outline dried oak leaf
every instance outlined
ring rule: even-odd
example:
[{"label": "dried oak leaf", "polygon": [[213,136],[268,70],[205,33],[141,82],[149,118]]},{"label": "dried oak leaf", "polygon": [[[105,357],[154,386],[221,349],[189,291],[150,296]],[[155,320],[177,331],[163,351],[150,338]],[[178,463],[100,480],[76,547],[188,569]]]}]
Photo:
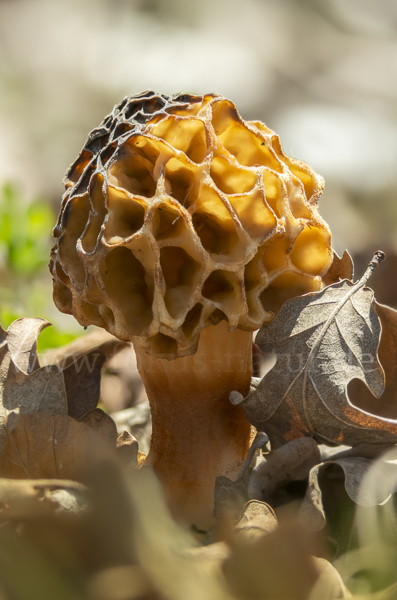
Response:
[{"label": "dried oak leaf", "polygon": [[49,516],[49,514],[60,513],[76,514],[88,510],[87,489],[80,483],[68,480],[41,479],[37,480],[21,480],[0,478],[0,523],[11,520],[18,521],[26,519]]},{"label": "dried oak leaf", "polygon": [[294,499],[285,487],[291,482],[302,481],[307,480],[309,473],[314,466],[322,461],[318,445],[314,440],[310,438],[303,437],[294,440],[272,452],[259,463],[250,475],[248,486],[248,498],[255,499],[265,502],[269,502],[272,506],[282,503],[281,501]]},{"label": "dried oak leaf", "polygon": [[353,261],[351,256],[347,250],[345,250],[341,258],[334,250],[333,261],[329,269],[326,274],[323,278],[323,285],[327,286],[337,282],[340,280],[346,279],[353,280],[354,272],[354,268]]},{"label": "dried oak leaf", "polygon": [[40,367],[37,355],[37,340],[39,335],[46,327],[50,326],[50,323],[40,318],[20,318],[12,323],[6,331],[0,326],[0,346],[7,344],[10,355],[15,365],[22,371],[27,373],[31,373]]},{"label": "dried oak leaf", "polygon": [[381,335],[378,353],[380,362],[385,372],[385,388],[383,393],[376,401],[370,391],[361,381],[357,379],[351,382],[348,389],[350,399],[353,404],[362,410],[369,412],[381,417],[391,419],[397,419],[397,311],[387,306],[380,304],[375,301],[375,308],[381,322]]},{"label": "dried oak leaf", "polygon": [[64,369],[63,374],[67,398],[68,414],[72,417],[77,420],[81,418],[90,411],[96,409],[100,395],[101,369],[107,358],[105,354],[99,349],[93,349],[88,353],[83,355]]},{"label": "dried oak leaf", "polygon": [[331,477],[335,479],[335,466],[342,470],[343,474],[345,492],[354,503],[363,507],[371,507],[385,504],[397,489],[397,465],[393,459],[395,459],[395,450],[391,450],[376,461],[360,457],[334,458],[315,466],[310,472],[308,488],[301,509],[301,515],[312,530],[322,529],[326,523],[326,512],[324,506],[322,483],[322,477],[332,470]]},{"label": "dried oak leaf", "polygon": [[81,479],[87,462],[87,453],[104,444],[116,449],[117,429],[113,419],[96,407],[99,399],[100,371],[106,357],[100,350],[94,349],[69,365],[64,371],[57,365],[40,366],[37,354],[37,338],[42,329],[50,324],[42,319],[18,319],[5,331],[0,328],[0,476],[14,478],[61,478]]},{"label": "dried oak leaf", "polygon": [[255,467],[259,451],[266,446],[268,440],[268,436],[259,431],[253,441],[247,456],[239,473],[238,478],[234,481],[225,476],[218,476],[215,481],[214,502],[215,506],[214,511],[215,518],[219,520],[225,514],[233,514],[236,516],[240,513],[242,508],[248,500],[248,487],[250,475]]},{"label": "dried oak leaf", "polygon": [[369,276],[382,257],[380,252],[372,261],[364,276],[355,284],[346,279],[334,284],[317,293],[312,293],[286,301],[275,320],[259,331],[256,341],[263,351],[277,353],[277,364],[264,377],[256,390],[245,399],[232,397],[232,402],[241,404],[250,422],[260,431],[265,431],[269,436],[273,449],[299,437],[313,437],[320,443],[354,446],[364,442],[380,444],[397,442],[397,421],[378,417],[360,410],[351,404],[347,391],[347,384],[355,378],[361,379],[376,398],[380,397],[384,389],[384,373],[377,356],[380,332],[380,322],[374,306],[373,291],[365,286]]},{"label": "dried oak leaf", "polygon": [[250,500],[244,507],[241,515],[236,527],[240,540],[243,535],[247,539],[252,539],[256,537],[261,536],[275,530],[277,526],[277,518],[272,508],[264,502],[254,500]]},{"label": "dried oak leaf", "polygon": [[17,411],[21,414],[28,413],[40,413],[67,414],[67,401],[63,375],[61,370],[58,366],[52,365],[40,368],[36,350],[37,338],[41,330],[49,324],[42,319],[20,319],[9,326],[7,331],[1,329],[0,334],[0,453],[6,444],[5,422],[10,412]]},{"label": "dried oak leaf", "polygon": [[[0,327],[0,403],[3,407],[3,421],[9,411],[19,408],[19,412],[32,412],[65,413],[77,420],[97,407],[100,394],[100,377],[101,369],[107,357],[100,348],[85,344],[75,345],[76,353],[68,352],[66,366],[59,364],[51,364],[41,367],[37,353],[37,339],[42,330],[52,324],[40,318],[22,318],[12,323],[6,332]],[[85,348],[89,350],[84,354],[78,352],[78,348]],[[98,336],[93,338],[98,342]]]},{"label": "dried oak leaf", "polygon": [[28,414],[18,415],[12,412],[6,422],[7,441],[3,452],[0,458],[0,473],[1,477],[36,479],[34,478],[80,479],[84,468],[90,434],[92,430],[84,424],[78,422],[66,415],[40,414]]},{"label": "dried oak leaf", "polygon": [[[88,413],[82,420],[77,421],[66,414],[23,414],[9,413],[5,428],[7,436],[5,447],[0,457],[0,476],[11,478],[48,478],[80,480],[84,479],[88,453],[96,449],[97,445],[102,445],[107,442],[116,447],[117,430],[110,417],[98,409]],[[88,419],[89,415],[99,412]],[[98,428],[95,424],[100,421]]]},{"label": "dried oak leaf", "polygon": [[240,600],[256,599],[267,600],[294,598],[294,600],[334,600],[338,598],[348,598],[349,594],[336,570],[328,561],[313,556],[313,542],[308,534],[299,523],[288,522],[280,524],[272,530],[267,530],[263,535],[249,536],[239,536],[230,556],[224,563],[223,570],[227,583],[234,597]]},{"label": "dried oak leaf", "polygon": [[92,431],[99,435],[101,440],[106,443],[107,442],[111,447],[116,448],[118,434],[116,424],[110,416],[101,409],[95,408],[87,413],[79,419],[79,422],[90,427]]}]

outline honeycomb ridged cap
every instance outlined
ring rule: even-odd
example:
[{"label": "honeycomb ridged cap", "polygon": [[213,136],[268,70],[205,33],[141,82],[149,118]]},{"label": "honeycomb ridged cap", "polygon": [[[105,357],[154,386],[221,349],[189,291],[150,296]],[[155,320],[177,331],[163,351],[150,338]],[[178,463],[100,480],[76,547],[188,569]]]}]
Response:
[{"label": "honeycomb ridged cap", "polygon": [[185,356],[196,352],[201,329],[226,319],[229,329],[256,330],[273,317],[286,299],[322,288],[322,278],[332,262],[330,231],[317,212],[317,201],[323,189],[323,179],[304,163],[283,155],[278,136],[260,122],[244,122],[232,102],[217,94],[198,96],[182,94],[171,97],[151,92],[125,98],[89,137],[78,158],[69,169],[64,180],[66,189],[54,234],[56,243],[52,251],[50,267],[54,283],[54,301],[61,312],[73,314],[81,325],[96,324],[122,339],[139,341],[149,353],[164,358]]}]

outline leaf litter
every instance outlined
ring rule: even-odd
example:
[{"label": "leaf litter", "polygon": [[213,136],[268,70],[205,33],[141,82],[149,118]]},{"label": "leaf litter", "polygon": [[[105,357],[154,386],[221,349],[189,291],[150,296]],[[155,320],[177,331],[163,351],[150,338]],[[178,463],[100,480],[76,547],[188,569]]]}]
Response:
[{"label": "leaf litter", "polygon": [[[383,255],[376,255],[365,275],[356,284],[341,278],[353,270],[350,257],[345,253],[342,259],[334,258],[332,279],[343,279],[318,292],[287,301],[276,318],[259,332],[256,341],[262,351],[276,353],[278,363],[261,380],[253,378],[250,395],[245,399],[233,391],[230,402],[242,405],[252,425],[270,437],[271,450],[250,473],[245,491],[246,497],[269,503],[278,512],[280,505],[297,500],[300,507],[299,516],[309,530],[316,531],[328,526],[327,531],[338,540],[339,551],[346,551],[354,538],[354,517],[335,520],[335,513],[348,514],[346,499],[363,510],[387,510],[397,489],[397,470],[395,445],[397,440],[397,422],[393,419],[397,414],[397,322],[396,311],[375,302],[372,291],[366,285],[369,276]],[[293,482],[304,484],[296,497],[290,489]],[[335,447],[329,452],[321,451],[324,443]],[[342,484],[346,498],[341,493],[338,482]],[[376,471],[376,478],[368,476]],[[240,502],[244,495],[240,489]]]},{"label": "leaf litter", "polygon": [[[116,597],[177,600],[183,598],[222,600],[283,597],[321,600],[350,597],[348,591],[334,568],[310,536],[313,531],[339,539],[328,510],[327,493],[339,481],[351,503],[370,510],[375,504],[390,506],[397,480],[394,457],[381,455],[396,442],[397,424],[390,417],[395,415],[396,343],[395,311],[374,302],[372,291],[365,287],[364,277],[356,285],[345,279],[352,276],[352,262],[346,251],[340,259],[336,254],[329,279],[336,282],[320,292],[286,302],[278,317],[260,331],[257,341],[263,351],[278,353],[278,364],[261,380],[254,380],[251,395],[245,400],[232,393],[230,401],[241,404],[259,430],[237,482],[224,477],[217,480],[216,515],[231,531],[209,531],[205,546],[191,546],[193,540],[172,523],[164,508],[160,490],[147,465],[137,472],[143,461],[136,439],[127,432],[118,435],[113,420],[97,407],[103,354],[90,347],[75,360],[60,351],[58,364],[41,367],[37,358],[37,336],[47,322],[31,319],[0,331],[0,395],[4,417],[2,423],[5,448],[0,457],[0,522],[14,524],[6,535],[0,531],[0,572],[8,589],[12,589],[11,570],[7,572],[1,547],[8,544],[9,555],[24,565],[12,538],[23,523],[24,555],[47,574],[41,585],[51,577],[51,565],[58,560],[58,575],[66,555],[78,557],[79,566],[71,560],[69,567],[74,574],[67,584],[60,574],[53,591],[74,581],[67,598],[112,600]],[[117,449],[119,460],[99,452],[96,470],[89,467],[87,480],[87,454],[96,453],[98,438]],[[286,502],[298,503],[300,521],[289,521],[280,508]],[[364,383],[367,396],[365,400],[353,387],[358,377]],[[29,589],[21,587],[19,598],[29,600]],[[329,453],[323,452],[322,442],[335,446]],[[55,532],[50,540],[45,532],[49,526]],[[372,475],[374,465],[378,465],[376,481]],[[381,402],[371,410],[378,396]],[[334,503],[334,511],[344,510]],[[36,564],[32,552],[40,559]]]},{"label": "leaf litter", "polygon": [[100,372],[106,356],[100,349],[92,349],[86,354],[81,355],[63,369],[58,365],[48,365],[41,367],[37,353],[37,340],[41,331],[50,324],[42,319],[17,319],[6,331],[0,330],[0,473],[1,477],[22,478],[57,478],[80,480],[84,478],[88,454],[103,444],[115,450],[118,435],[116,425],[109,415],[97,407],[100,393]]}]

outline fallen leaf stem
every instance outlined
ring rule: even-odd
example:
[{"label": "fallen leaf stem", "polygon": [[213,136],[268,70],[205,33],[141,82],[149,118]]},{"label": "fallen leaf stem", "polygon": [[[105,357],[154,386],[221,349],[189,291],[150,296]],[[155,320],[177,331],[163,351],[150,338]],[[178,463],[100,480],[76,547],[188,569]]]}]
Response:
[{"label": "fallen leaf stem", "polygon": [[386,254],[382,251],[379,250],[374,253],[372,258],[365,272],[357,284],[366,285],[367,281],[372,275],[374,271],[379,265],[386,257]]}]

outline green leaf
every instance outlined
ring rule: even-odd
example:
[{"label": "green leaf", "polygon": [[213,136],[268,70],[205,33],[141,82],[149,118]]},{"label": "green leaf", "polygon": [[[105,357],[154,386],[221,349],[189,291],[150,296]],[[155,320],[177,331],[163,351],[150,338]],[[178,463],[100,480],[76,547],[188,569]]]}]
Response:
[{"label": "green leaf", "polygon": [[77,333],[67,333],[56,328],[57,327],[52,327],[44,330],[41,334],[38,340],[37,349],[38,353],[44,352],[46,350],[51,348],[55,348],[66,345],[81,335]]},{"label": "green leaf", "polygon": [[35,200],[27,203],[21,196],[16,187],[10,184],[5,184],[0,191],[0,241],[1,251],[8,269],[18,275],[33,277],[47,263],[51,243],[50,234],[55,218],[50,206],[42,200]]}]

